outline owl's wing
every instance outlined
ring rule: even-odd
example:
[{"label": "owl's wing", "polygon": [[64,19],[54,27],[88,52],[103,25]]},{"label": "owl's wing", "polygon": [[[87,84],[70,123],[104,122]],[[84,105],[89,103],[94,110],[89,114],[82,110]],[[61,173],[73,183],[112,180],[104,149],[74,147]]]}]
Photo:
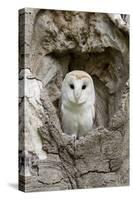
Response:
[{"label": "owl's wing", "polygon": [[96,125],[96,114],[95,109],[96,105],[94,103],[92,106],[92,111],[93,123],[94,128]]},{"label": "owl's wing", "polygon": [[61,126],[62,131],[63,130],[62,119],[63,114],[62,111],[61,107],[62,103],[61,97],[59,100],[59,118]]}]

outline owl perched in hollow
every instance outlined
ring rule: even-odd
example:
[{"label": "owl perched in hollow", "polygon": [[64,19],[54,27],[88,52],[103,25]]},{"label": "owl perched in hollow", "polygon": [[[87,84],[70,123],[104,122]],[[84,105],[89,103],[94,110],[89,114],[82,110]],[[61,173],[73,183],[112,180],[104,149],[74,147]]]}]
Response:
[{"label": "owl perched in hollow", "polygon": [[90,132],[88,131],[92,129],[95,116],[95,92],[92,78],[89,74],[83,71],[78,70],[74,70],[66,74],[62,84],[61,99],[61,105],[62,121],[62,125],[64,133],[74,136],[77,138],[81,136],[84,136]]}]

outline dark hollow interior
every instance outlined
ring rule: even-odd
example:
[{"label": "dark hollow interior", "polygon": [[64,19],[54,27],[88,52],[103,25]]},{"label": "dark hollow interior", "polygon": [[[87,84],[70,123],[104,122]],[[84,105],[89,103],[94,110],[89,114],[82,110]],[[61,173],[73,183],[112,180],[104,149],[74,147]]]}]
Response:
[{"label": "dark hollow interior", "polygon": [[[120,53],[115,50],[110,49],[112,48],[108,48],[102,53],[87,53],[89,54],[78,52],[61,53],[57,52],[51,53],[49,56],[56,60],[59,64],[60,62],[61,67],[56,75],[54,79],[54,84],[56,84],[59,91],[60,93],[61,91],[61,85],[64,78],[67,73],[73,70],[81,70],[85,71],[90,74],[94,82],[94,84],[96,95],[96,113],[95,126],[101,126],[108,127],[108,124],[110,120],[113,115],[119,108],[119,101],[121,93],[121,90],[123,86],[127,80],[128,77],[125,75],[128,74],[128,73],[124,67],[124,64],[122,62],[122,56],[120,61],[117,58],[117,54],[120,54]],[[60,119],[60,94],[56,99],[51,101],[55,107]],[[47,86],[48,91],[52,89],[53,79],[51,83],[50,81]],[[52,100],[52,96],[54,94],[55,96],[56,91],[51,90],[53,91],[53,93],[49,92],[49,96]],[[63,67],[62,62],[67,59],[67,66]],[[118,71],[121,66],[121,70],[118,74]],[[59,73],[61,78],[59,81]],[[122,75],[124,74],[125,76]]]}]

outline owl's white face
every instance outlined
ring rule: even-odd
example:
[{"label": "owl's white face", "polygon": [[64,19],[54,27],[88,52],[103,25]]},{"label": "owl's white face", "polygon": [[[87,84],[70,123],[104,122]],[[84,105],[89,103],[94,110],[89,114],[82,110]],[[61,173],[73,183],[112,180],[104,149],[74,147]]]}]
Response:
[{"label": "owl's white face", "polygon": [[68,102],[68,101],[70,102],[78,105],[83,104],[86,102],[93,104],[95,101],[95,95],[93,81],[89,74],[83,71],[76,70],[67,74],[64,79],[62,86],[62,99]]}]

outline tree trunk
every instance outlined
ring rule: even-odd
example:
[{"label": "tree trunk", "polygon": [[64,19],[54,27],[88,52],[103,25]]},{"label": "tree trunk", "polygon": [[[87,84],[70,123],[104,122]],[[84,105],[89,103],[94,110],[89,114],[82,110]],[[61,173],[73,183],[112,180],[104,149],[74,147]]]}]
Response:
[{"label": "tree trunk", "polygon": [[[111,15],[99,13],[77,12],[33,9],[24,9],[19,12],[20,25],[19,34],[19,77],[20,81],[19,100],[19,110],[20,114],[19,125],[20,129],[19,134],[19,189],[26,191],[32,191],[55,190],[73,189],[97,187],[116,186],[129,185],[129,180],[128,167],[129,169],[128,156],[129,147],[128,138],[128,101],[129,93],[128,89],[129,67],[129,49],[128,44],[129,40],[128,25],[120,16],[116,19]],[[83,70],[89,73],[93,79],[96,93],[96,117],[95,128],[89,132],[87,136],[75,139],[65,134],[61,129],[60,110],[60,97],[62,81],[66,73],[76,69]],[[126,15],[126,19],[130,16]]]}]

